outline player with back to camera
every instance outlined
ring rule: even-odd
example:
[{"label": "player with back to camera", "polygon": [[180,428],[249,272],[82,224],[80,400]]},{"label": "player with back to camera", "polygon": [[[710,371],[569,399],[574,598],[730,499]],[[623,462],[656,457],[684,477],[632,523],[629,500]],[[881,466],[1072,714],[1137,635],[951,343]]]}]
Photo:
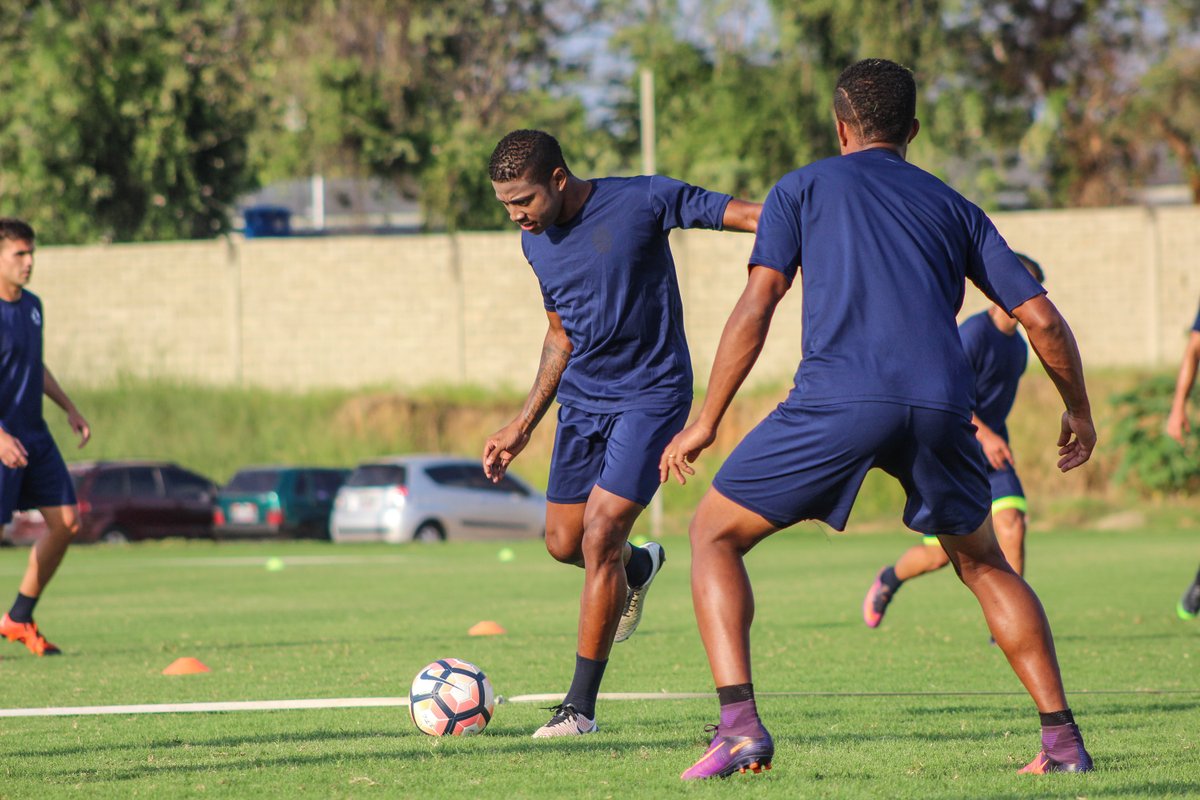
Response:
[{"label": "player with back to camera", "polygon": [[746,287],[724,328],[698,419],[667,445],[660,462],[661,477],[685,481],[699,452],[711,445],[725,411],[762,349],[774,310],[799,272],[802,283],[803,355],[790,396],[740,442],[717,473],[690,525],[693,601],[720,703],[720,723],[704,756],[681,775],[687,781],[770,767],[775,744],[758,716],[752,681],[749,637],[755,602],[743,559],[747,552],[768,536],[801,520],[819,519],[842,531],[867,470],[877,466],[897,478],[906,491],[905,525],[938,537],[964,584],[976,595],[994,637],[1041,713],[1043,749],[1022,772],[1087,771],[1093,766],[1067,703],[1048,622],[1036,594],[1007,563],[992,531],[985,461],[971,425],[973,378],[955,325],[967,278],[1019,320],[1066,404],[1058,440],[1061,471],[1087,462],[1096,441],[1079,353],[1068,325],[983,212],[937,179],[905,161],[907,145],[917,134],[915,83],[911,71],[890,61],[869,58],[844,69],[834,89],[835,124],[842,155],[816,162],[780,178],[763,205]]},{"label": "player with back to camera", "polygon": [[[1200,311],[1198,311],[1181,362],[1171,407],[1166,426],[1166,433],[1181,445],[1185,445],[1187,435],[1191,429],[1188,418],[1187,403],[1194,384],[1200,359]],[[1176,608],[1177,614],[1181,619],[1188,620],[1195,619],[1200,613],[1200,570],[1178,602]]]},{"label": "player with back to camera", "polygon": [[[976,437],[987,461],[987,474],[991,491],[991,511],[996,536],[1007,561],[1018,575],[1024,575],[1024,567],[1027,502],[1008,440],[1007,419],[1028,360],[1027,344],[1018,329],[1020,324],[1003,307],[993,304],[988,310],[969,317],[958,329],[974,377],[975,401],[972,422],[976,428]],[[944,568],[950,561],[936,536],[925,536],[923,542],[908,549],[895,564],[883,567],[864,598],[862,610],[865,625],[877,628],[895,594],[906,581]],[[1017,257],[1039,283],[1044,283],[1044,274],[1038,263],[1018,252]]]},{"label": "player with back to camera", "polygon": [[40,299],[24,288],[32,276],[35,232],[27,223],[11,218],[0,218],[0,525],[9,523],[15,510],[39,509],[46,521],[47,531],[33,546],[15,602],[0,621],[0,634],[13,642],[20,642],[38,656],[60,654],[60,649],[46,640],[33,620],[33,610],[63,558],[73,536],[78,532],[78,511],[73,485],[61,456],[42,416],[42,394],[50,398],[66,412],[69,425],[80,437],[80,448],[90,439],[90,427],[43,362],[43,313]]},{"label": "player with back to camera", "polygon": [[581,180],[569,170],[556,139],[540,130],[516,130],[503,137],[491,156],[489,171],[496,196],[522,230],[521,247],[539,282],[549,323],[534,384],[518,417],[488,438],[482,456],[484,472],[499,481],[557,395],[560,406],[547,493],[546,548],[558,562],[584,567],[575,671],[571,686],[549,721],[533,734],[535,738],[594,733],[597,729],[595,704],[612,644],[627,639],[639,624],[649,587],[665,560],[663,549],[656,541],[637,548],[627,541],[633,524],[658,489],[658,454],[686,422],[692,398],[693,376],[683,325],[682,303],[668,236],[676,227],[754,231],[761,206],[660,176]]}]

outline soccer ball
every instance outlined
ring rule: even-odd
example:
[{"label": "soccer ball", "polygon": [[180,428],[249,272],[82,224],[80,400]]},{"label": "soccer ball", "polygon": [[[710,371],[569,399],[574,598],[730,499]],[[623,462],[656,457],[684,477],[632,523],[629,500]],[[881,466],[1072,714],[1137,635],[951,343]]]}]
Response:
[{"label": "soccer ball", "polygon": [[471,735],[482,732],[492,717],[495,702],[493,689],[486,675],[476,666],[460,659],[447,658],[438,660],[423,668],[413,681],[410,692],[410,712],[414,723],[423,733],[434,736]]}]

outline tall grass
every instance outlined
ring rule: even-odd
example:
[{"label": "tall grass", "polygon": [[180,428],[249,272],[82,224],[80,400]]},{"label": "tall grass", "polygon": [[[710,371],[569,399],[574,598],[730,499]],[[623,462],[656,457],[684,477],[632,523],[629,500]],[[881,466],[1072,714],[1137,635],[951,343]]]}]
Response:
[{"label": "tall grass", "polygon": [[[486,436],[510,420],[522,404],[522,396],[475,387],[437,387],[402,396],[384,388],[287,392],[253,388],[211,387],[164,381],[124,379],[109,387],[67,389],[93,427],[93,440],[83,451],[75,448],[63,414],[48,402],[45,412],[67,460],[145,458],[171,460],[223,482],[244,465],[271,463],[352,466],[362,460],[399,452],[443,452],[475,457],[481,451]],[[1123,490],[1110,484],[1117,454],[1106,448],[1105,429],[1112,412],[1105,398],[1146,378],[1144,372],[1095,372],[1088,377],[1101,440],[1095,459],[1086,468],[1062,477],[1056,469],[1058,424],[1061,405],[1048,378],[1036,364],[1023,382],[1009,425],[1017,464],[1035,514],[1052,516],[1062,522],[1076,522],[1129,501]],[[673,483],[662,492],[665,517],[671,528],[683,528],[720,463],[742,436],[785,396],[787,386],[748,391],[735,400],[713,449],[696,464],[697,474],[685,488]],[[864,486],[850,524],[899,525],[904,494],[894,480],[874,470]],[[513,469],[537,485],[546,485],[553,440],[554,414],[550,413]]]}]

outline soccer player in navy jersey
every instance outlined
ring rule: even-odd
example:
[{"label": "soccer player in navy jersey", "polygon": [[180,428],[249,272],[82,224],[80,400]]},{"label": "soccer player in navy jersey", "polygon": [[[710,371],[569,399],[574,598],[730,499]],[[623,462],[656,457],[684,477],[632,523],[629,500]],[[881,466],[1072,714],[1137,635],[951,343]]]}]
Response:
[{"label": "soccer player in navy jersey", "polygon": [[[959,328],[960,337],[975,378],[975,406],[972,418],[978,440],[988,464],[987,474],[991,490],[991,513],[996,536],[1005,558],[1019,576],[1024,574],[1024,542],[1026,530],[1027,502],[1009,443],[1006,422],[1028,359],[1027,345],[1019,331],[1018,321],[998,305],[993,305],[990,309],[970,317]],[[867,627],[877,628],[897,591],[908,580],[944,568],[950,561],[936,536],[924,536],[924,542],[908,549],[895,564],[884,567],[878,574],[864,598],[862,612]],[[1039,284],[1045,281],[1041,266],[1027,256],[1017,253],[1017,257]]]},{"label": "soccer player in navy jersey", "polygon": [[663,447],[685,425],[692,400],[693,376],[683,325],[683,309],[668,236],[674,228],[700,228],[754,231],[761,206],[660,176],[584,180],[571,173],[555,138],[539,130],[516,130],[503,137],[491,156],[489,172],[496,196],[522,230],[521,245],[539,283],[549,323],[535,382],[519,415],[486,441],[482,459],[484,472],[499,481],[557,395],[560,406],[547,495],[546,548],[557,561],[584,567],[575,670],[570,688],[548,722],[533,734],[536,738],[596,732],[595,703],[612,644],[630,637],[640,621],[647,590],[664,561],[663,547],[653,541],[640,548],[627,542],[632,525],[658,489],[658,459]]},{"label": "soccer player in navy jersey", "polygon": [[47,533],[34,544],[15,602],[0,621],[0,634],[13,642],[20,642],[38,656],[60,654],[60,649],[46,640],[33,620],[34,608],[65,555],[68,545],[78,529],[78,512],[73,486],[61,456],[42,416],[42,394],[50,398],[66,412],[69,425],[80,437],[80,448],[90,439],[90,427],[43,362],[43,314],[40,299],[24,288],[32,276],[35,232],[26,222],[10,218],[0,218],[0,526],[9,522],[14,511],[38,508],[46,520]]},{"label": "soccer player in navy jersey", "polygon": [[[1200,364],[1200,311],[1198,311],[1180,366],[1171,409],[1167,420],[1166,429],[1167,434],[1181,445],[1185,444],[1187,435],[1191,429],[1188,419],[1187,403],[1196,378],[1198,364]],[[1178,617],[1185,620],[1195,619],[1200,613],[1200,570],[1179,601],[1176,608]]]},{"label": "soccer player in navy jersey", "polygon": [[696,419],[663,450],[660,478],[685,480],[697,455],[714,442],[719,422],[763,347],[772,314],[798,274],[802,281],[803,358],[789,397],[740,442],[717,473],[690,526],[693,601],[720,702],[720,724],[704,756],[681,775],[687,781],[770,767],[775,745],[757,713],[751,677],[750,632],[755,602],[743,558],[758,542],[799,521],[816,518],[842,530],[867,470],[877,466],[897,478],[907,492],[904,522],[916,531],[938,536],[961,579],[978,599],[993,635],[1042,715],[1042,750],[1023,772],[1086,771],[1093,766],[1068,707],[1048,622],[1037,596],[1004,559],[991,525],[986,463],[971,426],[973,378],[955,323],[968,278],[1021,323],[1066,404],[1058,441],[1061,471],[1073,469],[1089,460],[1096,439],[1078,350],[1069,326],[982,211],[934,177],[905,161],[907,145],[917,134],[915,81],[910,70],[887,60],[869,59],[846,68],[834,92],[835,123],[842,155],[816,162],[782,177],[763,204],[746,287],[722,333],[703,406]]}]

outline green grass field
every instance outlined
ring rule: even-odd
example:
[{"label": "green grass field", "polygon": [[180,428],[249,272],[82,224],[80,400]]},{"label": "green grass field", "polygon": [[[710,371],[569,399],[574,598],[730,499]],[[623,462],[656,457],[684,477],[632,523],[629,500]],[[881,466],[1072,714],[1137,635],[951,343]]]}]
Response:
[{"label": "green grass field", "polygon": [[[1136,530],[1032,530],[1028,576],[1048,607],[1074,708],[1099,769],[1090,775],[1019,776],[1014,772],[1038,751],[1037,714],[988,637],[975,602],[947,570],[907,585],[877,632],[862,626],[860,599],[876,570],[914,540],[900,533],[829,535],[816,525],[802,525],[767,542],[749,558],[760,606],[753,634],[761,709],[779,744],[773,771],[704,785],[683,785],[677,775],[703,752],[703,725],[716,720],[716,700],[601,701],[600,735],[535,743],[528,734],[549,715],[534,703],[503,703],[485,734],[471,739],[434,739],[416,732],[403,708],[16,718],[0,719],[0,797],[629,797],[710,796],[947,798],[1018,797],[1184,797],[1200,795],[1200,623],[1177,620],[1173,608],[1200,556],[1193,529],[1168,522]],[[38,618],[66,655],[38,660],[13,643],[0,648],[0,708],[242,700],[403,696],[416,671],[436,657],[453,656],[479,663],[502,696],[561,691],[570,683],[580,572],[554,563],[536,542],[515,543],[516,559],[501,564],[496,544],[340,547],[316,543],[168,544],[75,548],[38,610]],[[691,612],[686,539],[667,537],[670,561],[655,585],[640,632],[615,650],[603,689],[612,692],[709,692],[711,683]],[[160,671],[179,656],[195,656],[213,669],[209,674],[164,677]],[[15,586],[27,551],[0,550],[0,586]],[[502,637],[468,638],[466,628],[486,618],[509,629]],[[284,558],[282,572],[263,568],[271,556]]]}]

